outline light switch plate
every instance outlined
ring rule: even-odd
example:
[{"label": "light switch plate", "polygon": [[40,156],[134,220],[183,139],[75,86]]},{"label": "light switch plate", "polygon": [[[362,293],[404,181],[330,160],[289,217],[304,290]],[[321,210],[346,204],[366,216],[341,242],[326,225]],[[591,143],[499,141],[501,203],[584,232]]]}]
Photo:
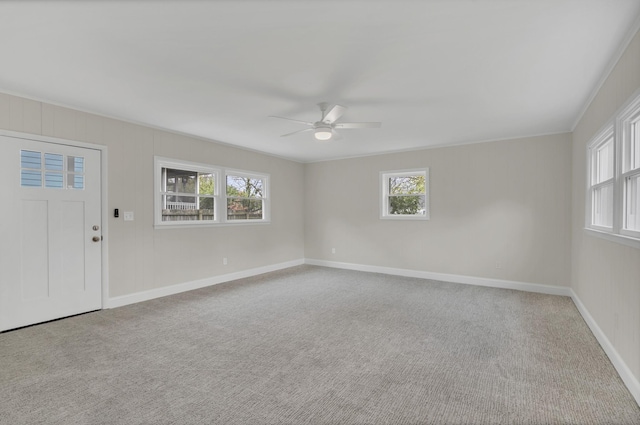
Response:
[{"label": "light switch plate", "polygon": [[134,212],[129,211],[125,211],[124,214],[124,221],[133,221],[134,219]]}]

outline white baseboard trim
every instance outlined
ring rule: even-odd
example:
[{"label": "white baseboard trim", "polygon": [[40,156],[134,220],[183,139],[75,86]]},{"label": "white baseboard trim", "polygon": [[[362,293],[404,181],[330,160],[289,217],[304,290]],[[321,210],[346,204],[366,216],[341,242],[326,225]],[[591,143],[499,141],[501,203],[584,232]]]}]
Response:
[{"label": "white baseboard trim", "polygon": [[275,271],[301,265],[305,263],[304,258],[292,261],[275,264],[212,277],[168,286],[127,295],[110,298],[108,299],[104,308],[114,308],[158,298],[171,295],[239,279],[255,276],[261,274]]},{"label": "white baseboard trim", "polygon": [[640,383],[629,368],[575,293],[572,288],[530,283],[449,274],[437,273],[422,271],[374,266],[312,259],[305,259],[306,264],[328,267],[386,274],[436,280],[448,282],[518,290],[554,295],[569,296],[572,300],[585,321],[607,355],[633,397],[640,407]]},{"label": "white baseboard trim", "polygon": [[585,321],[605,352],[628,389],[640,407],[640,383],[634,375],[604,333],[600,328],[587,309],[575,292],[571,289],[571,298]]},{"label": "white baseboard trim", "polygon": [[377,266],[319,260],[306,258],[305,264],[336,268],[401,276],[435,280],[456,283],[498,288],[519,290],[523,291],[553,295],[570,296],[572,292],[570,288],[557,286],[531,283],[487,278],[431,272],[408,269],[393,268]]},{"label": "white baseboard trim", "polygon": [[427,279],[456,283],[525,291],[530,292],[571,297],[578,310],[607,355],[621,378],[636,401],[640,406],[640,383],[634,375],[573,290],[567,287],[477,277],[395,268],[320,260],[306,258],[222,275],[117,297],[109,298],[104,308],[114,308],[214,285],[305,264],[335,268]]}]

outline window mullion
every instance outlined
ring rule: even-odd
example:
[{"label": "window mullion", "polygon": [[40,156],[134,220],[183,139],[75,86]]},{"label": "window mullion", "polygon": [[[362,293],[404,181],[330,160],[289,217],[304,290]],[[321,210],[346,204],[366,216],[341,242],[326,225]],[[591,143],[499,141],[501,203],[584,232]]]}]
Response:
[{"label": "window mullion", "polygon": [[624,195],[623,192],[623,180],[620,175],[623,168],[623,156],[624,156],[622,139],[624,132],[620,130],[622,126],[618,124],[613,135],[614,163],[613,192],[613,212],[612,229],[613,233],[619,234],[624,222],[624,210],[622,207]]},{"label": "window mullion", "polygon": [[[635,237],[640,237],[640,228],[638,228],[637,217],[640,212],[638,209],[638,198],[637,187],[635,191],[631,191],[629,186],[634,178],[640,178],[640,169],[635,169],[623,174],[621,177],[622,184],[623,200],[621,207],[622,211],[622,220],[621,233]],[[635,222],[633,225],[628,222],[631,220]],[[636,185],[640,184],[636,181]]]},{"label": "window mullion", "polygon": [[640,174],[640,168],[636,168],[638,169],[633,169],[621,174],[620,178],[624,179],[628,177]]},{"label": "window mullion", "polygon": [[598,189],[602,187],[607,186],[614,184],[615,185],[616,178],[612,178],[605,181],[595,184],[591,186],[591,189]]}]

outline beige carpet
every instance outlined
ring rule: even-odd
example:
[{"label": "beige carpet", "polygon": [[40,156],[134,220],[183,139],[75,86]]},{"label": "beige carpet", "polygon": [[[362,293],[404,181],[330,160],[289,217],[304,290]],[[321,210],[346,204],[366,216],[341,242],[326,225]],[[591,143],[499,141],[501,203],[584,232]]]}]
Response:
[{"label": "beige carpet", "polygon": [[0,334],[0,424],[624,424],[640,424],[640,410],[569,298],[307,266],[303,266],[125,307],[97,312]]}]

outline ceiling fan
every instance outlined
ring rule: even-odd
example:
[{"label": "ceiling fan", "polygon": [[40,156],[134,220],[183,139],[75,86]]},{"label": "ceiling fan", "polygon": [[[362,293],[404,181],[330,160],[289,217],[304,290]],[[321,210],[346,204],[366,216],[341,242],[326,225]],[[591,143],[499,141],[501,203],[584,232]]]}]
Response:
[{"label": "ceiling fan", "polygon": [[323,141],[329,140],[337,134],[336,129],[380,128],[382,122],[361,122],[339,123],[335,122],[346,112],[347,108],[337,104],[327,111],[328,104],[324,102],[318,105],[321,111],[321,120],[314,122],[309,122],[278,116],[271,116],[269,117],[283,119],[300,123],[309,126],[309,128],[288,133],[281,136],[284,137],[313,130],[315,139]]}]

